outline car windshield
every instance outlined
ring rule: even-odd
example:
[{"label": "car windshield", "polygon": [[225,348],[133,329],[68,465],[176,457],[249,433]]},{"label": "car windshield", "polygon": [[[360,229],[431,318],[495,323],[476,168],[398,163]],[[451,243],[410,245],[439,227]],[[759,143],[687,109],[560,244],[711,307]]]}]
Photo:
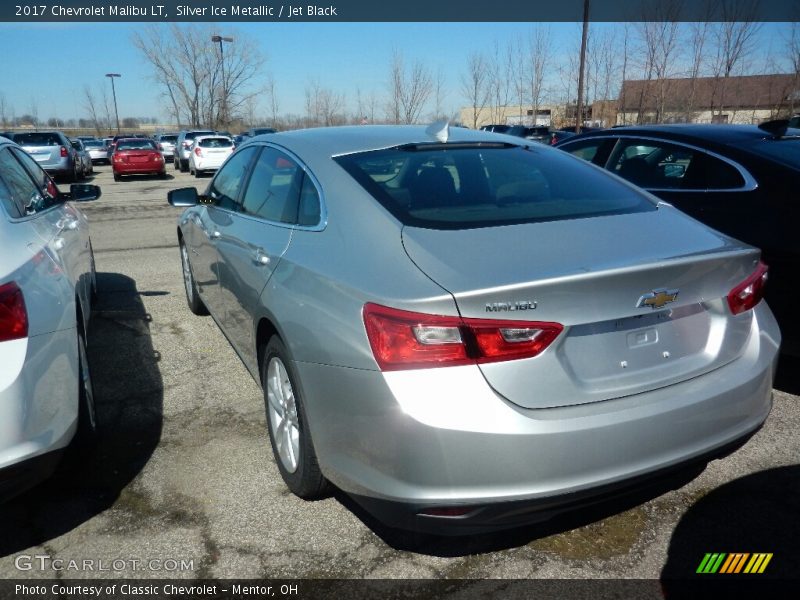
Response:
[{"label": "car windshield", "polygon": [[61,145],[62,142],[58,135],[50,133],[26,133],[22,134],[15,134],[14,141],[20,145],[25,146],[56,146]]},{"label": "car windshield", "polygon": [[78,150],[82,150],[81,142],[79,141],[71,141],[71,144],[74,149]]},{"label": "car windshield", "polygon": [[564,153],[497,143],[467,144],[419,144],[417,145],[336,157],[337,162],[403,224],[436,229],[457,229],[580,218],[657,210],[656,204],[643,195],[592,167]]},{"label": "car windshield", "polygon": [[224,148],[231,147],[233,144],[232,140],[228,138],[207,138],[199,141],[199,145],[204,148]]},{"label": "car windshield", "polygon": [[143,139],[136,139],[134,140],[121,140],[117,141],[116,150],[156,150],[155,142]]},{"label": "car windshield", "polygon": [[760,140],[752,144],[748,148],[749,151],[755,154],[768,157],[782,164],[795,168],[800,168],[800,138],[785,138],[778,140]]},{"label": "car windshield", "polygon": [[84,146],[89,147],[99,147],[101,148],[105,146],[105,145],[102,141],[98,140],[88,140],[84,142]]},{"label": "car windshield", "polygon": [[159,139],[160,142],[169,142],[174,143],[177,139],[177,135],[161,135]]}]

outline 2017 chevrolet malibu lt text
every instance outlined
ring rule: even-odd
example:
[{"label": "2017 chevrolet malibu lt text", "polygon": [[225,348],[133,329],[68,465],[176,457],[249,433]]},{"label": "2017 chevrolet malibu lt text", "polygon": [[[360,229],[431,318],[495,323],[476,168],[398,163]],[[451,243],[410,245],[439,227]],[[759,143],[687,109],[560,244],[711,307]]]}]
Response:
[{"label": "2017 chevrolet malibu lt text", "polygon": [[16,495],[51,473],[63,451],[77,434],[85,441],[93,439],[97,425],[89,366],[86,351],[86,329],[90,318],[92,294],[95,288],[94,262],[86,218],[73,203],[98,198],[101,190],[93,185],[72,185],[68,194],[61,193],[50,178],[22,148],[12,143],[0,143],[0,346],[0,501]]},{"label": "2017 chevrolet malibu lt text", "polygon": [[762,296],[767,273],[757,250],[710,229],[633,186],[565,153],[520,138],[439,125],[428,127],[354,127],[286,132],[246,142],[225,162],[202,195],[192,187],[170,191],[170,204],[188,207],[179,218],[177,232],[188,304],[194,313],[210,312],[254,378],[263,385],[269,433],[277,465],[288,487],[304,499],[321,495],[332,482],[391,527],[455,533],[519,525],[689,463],[705,463],[746,440],[768,417],[780,332]]}]

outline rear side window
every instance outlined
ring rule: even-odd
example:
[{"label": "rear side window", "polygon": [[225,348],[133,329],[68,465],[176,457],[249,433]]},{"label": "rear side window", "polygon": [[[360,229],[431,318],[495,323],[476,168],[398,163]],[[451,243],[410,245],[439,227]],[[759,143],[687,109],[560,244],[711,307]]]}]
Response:
[{"label": "rear side window", "polygon": [[303,169],[289,156],[271,147],[265,147],[256,163],[243,200],[242,212],[268,220],[290,224],[296,223],[300,190],[304,174]]},{"label": "rear side window", "polygon": [[565,153],[544,147],[525,148],[507,144],[486,143],[482,144],[425,144],[337,157],[335,160],[403,224],[429,228],[456,229],[579,218],[658,210],[648,198]]},{"label": "rear side window", "polygon": [[612,171],[635,184],[648,189],[712,190],[742,188],[745,183],[743,177],[733,165],[699,150],[665,142],[649,140],[621,139],[611,156],[608,167]]}]

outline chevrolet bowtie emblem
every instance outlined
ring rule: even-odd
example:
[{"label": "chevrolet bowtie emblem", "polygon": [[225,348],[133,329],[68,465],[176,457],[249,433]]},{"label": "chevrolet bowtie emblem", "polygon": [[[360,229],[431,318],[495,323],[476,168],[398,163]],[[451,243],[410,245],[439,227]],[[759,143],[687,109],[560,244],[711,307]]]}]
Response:
[{"label": "chevrolet bowtie emblem", "polygon": [[673,302],[677,299],[679,293],[679,289],[666,290],[668,289],[658,289],[641,296],[636,306],[639,307],[650,307],[653,309],[661,308],[667,304]]}]

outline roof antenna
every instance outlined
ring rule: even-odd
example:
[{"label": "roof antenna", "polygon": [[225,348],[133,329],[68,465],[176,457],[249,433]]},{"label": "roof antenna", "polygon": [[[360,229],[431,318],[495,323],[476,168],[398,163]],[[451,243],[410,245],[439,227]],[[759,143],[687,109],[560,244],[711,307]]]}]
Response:
[{"label": "roof antenna", "polygon": [[767,121],[758,125],[759,129],[768,133],[775,138],[780,138],[786,135],[789,124],[789,120],[782,119],[778,120]]},{"label": "roof antenna", "polygon": [[436,138],[439,142],[446,143],[449,136],[449,119],[444,119],[435,122],[428,126],[425,131],[426,134]]}]

